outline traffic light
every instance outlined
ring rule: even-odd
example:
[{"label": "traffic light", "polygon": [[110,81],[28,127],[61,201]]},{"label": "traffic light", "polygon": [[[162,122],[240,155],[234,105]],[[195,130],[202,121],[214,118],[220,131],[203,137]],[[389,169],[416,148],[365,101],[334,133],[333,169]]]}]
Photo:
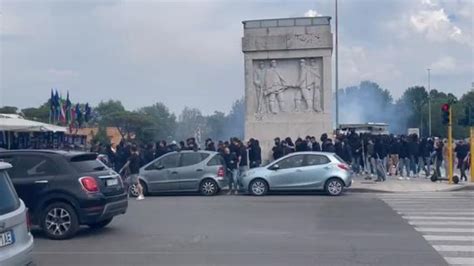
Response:
[{"label": "traffic light", "polygon": [[446,103],[441,106],[442,118],[442,124],[445,125],[449,124],[450,122],[450,113],[451,109],[449,104],[447,103]]}]

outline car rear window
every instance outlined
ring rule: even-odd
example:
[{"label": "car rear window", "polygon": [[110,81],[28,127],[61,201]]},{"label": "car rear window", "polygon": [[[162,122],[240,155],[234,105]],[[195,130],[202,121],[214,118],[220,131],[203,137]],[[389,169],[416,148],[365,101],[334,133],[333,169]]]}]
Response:
[{"label": "car rear window", "polygon": [[81,155],[75,156],[71,158],[71,164],[75,169],[77,171],[80,173],[85,173],[104,170],[108,167],[95,158],[97,158],[97,154],[84,154],[86,155]]},{"label": "car rear window", "polygon": [[2,215],[13,211],[19,208],[20,204],[20,202],[11,182],[6,172],[4,171],[0,171],[0,215]]},{"label": "car rear window", "polygon": [[212,166],[225,165],[225,161],[223,157],[219,154],[215,155],[207,164],[208,166]]},{"label": "car rear window", "polygon": [[181,159],[181,167],[193,165],[197,164],[206,159],[209,155],[210,154],[204,153],[195,152],[191,153],[183,153]]}]

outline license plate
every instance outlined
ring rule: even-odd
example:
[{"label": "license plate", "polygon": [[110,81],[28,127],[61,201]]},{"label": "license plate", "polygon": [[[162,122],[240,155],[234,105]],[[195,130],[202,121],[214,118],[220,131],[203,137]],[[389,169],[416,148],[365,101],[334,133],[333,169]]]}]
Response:
[{"label": "license plate", "polygon": [[114,186],[118,185],[118,179],[107,179],[106,182],[106,186]]},{"label": "license plate", "polygon": [[14,235],[12,231],[5,231],[7,232],[0,233],[0,247],[3,247],[8,246],[13,244],[15,240],[14,237]]}]

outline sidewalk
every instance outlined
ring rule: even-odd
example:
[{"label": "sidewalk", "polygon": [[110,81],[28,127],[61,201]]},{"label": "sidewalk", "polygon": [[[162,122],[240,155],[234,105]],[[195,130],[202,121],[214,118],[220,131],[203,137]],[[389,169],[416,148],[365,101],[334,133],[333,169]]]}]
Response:
[{"label": "sidewalk", "polygon": [[448,191],[465,190],[463,189],[474,190],[474,183],[470,182],[461,182],[457,184],[450,184],[446,181],[441,181],[433,182],[429,179],[425,179],[424,177],[412,178],[409,180],[399,180],[398,177],[387,177],[386,182],[374,182],[374,180],[364,180],[364,176],[358,176],[353,179],[353,183],[348,191],[353,192],[377,192],[384,193],[407,192],[425,192]]}]

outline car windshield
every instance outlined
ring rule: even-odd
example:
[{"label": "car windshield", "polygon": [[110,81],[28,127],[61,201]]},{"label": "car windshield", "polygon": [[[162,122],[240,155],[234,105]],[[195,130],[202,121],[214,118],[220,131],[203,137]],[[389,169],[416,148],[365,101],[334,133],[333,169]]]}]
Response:
[{"label": "car windshield", "polygon": [[18,197],[14,188],[10,180],[6,171],[1,171],[0,169],[0,215],[16,210],[20,205],[20,203]]}]

